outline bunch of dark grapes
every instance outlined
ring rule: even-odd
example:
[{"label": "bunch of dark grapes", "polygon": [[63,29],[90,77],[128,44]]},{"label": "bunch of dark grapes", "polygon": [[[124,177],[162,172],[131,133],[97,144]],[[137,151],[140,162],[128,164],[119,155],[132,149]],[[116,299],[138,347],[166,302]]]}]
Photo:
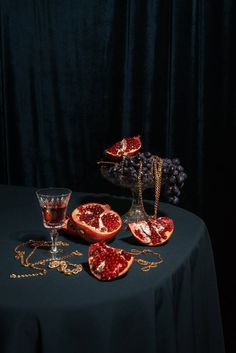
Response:
[{"label": "bunch of dark grapes", "polygon": [[170,159],[167,158],[163,160],[162,179],[162,185],[161,196],[163,196],[164,200],[170,203],[175,205],[179,204],[181,192],[181,190],[187,177],[187,175],[184,171],[184,167],[180,164],[180,160],[178,158]]},{"label": "bunch of dark grapes", "polygon": [[154,156],[149,152],[143,153],[138,153],[133,156],[126,156],[119,162],[109,164],[105,164],[101,166],[101,171],[104,177],[108,179],[115,184],[118,185],[130,188],[137,187],[139,171],[140,169],[140,161],[142,164],[142,169],[141,178],[142,184],[144,189],[148,187],[153,187],[153,181],[154,183],[153,174],[153,160]]},{"label": "bunch of dark grapes", "polygon": [[[113,183],[124,187],[133,188],[138,186],[138,178],[141,162],[142,166],[141,180],[143,189],[154,187],[155,180],[154,175],[154,169],[155,157],[149,152],[145,152],[143,153],[138,153],[133,156],[127,156],[118,162],[110,162],[102,164],[101,169],[102,174],[105,178]],[[175,205],[179,203],[180,191],[182,189],[185,180],[187,176],[183,168],[180,164],[180,160],[176,158],[174,159],[164,159],[163,162],[161,195],[164,200]]]}]

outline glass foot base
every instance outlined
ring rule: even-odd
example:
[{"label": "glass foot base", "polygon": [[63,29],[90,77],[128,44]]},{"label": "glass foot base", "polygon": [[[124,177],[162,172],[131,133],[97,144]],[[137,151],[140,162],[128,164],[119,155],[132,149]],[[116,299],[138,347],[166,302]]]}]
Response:
[{"label": "glass foot base", "polygon": [[50,253],[53,254],[57,254],[61,251],[57,249],[57,250],[50,249]]},{"label": "glass foot base", "polygon": [[139,208],[132,208],[126,213],[121,217],[122,219],[124,229],[125,228],[127,228],[128,224],[131,223],[137,222],[143,220],[147,220],[148,216],[142,209],[138,207]]}]

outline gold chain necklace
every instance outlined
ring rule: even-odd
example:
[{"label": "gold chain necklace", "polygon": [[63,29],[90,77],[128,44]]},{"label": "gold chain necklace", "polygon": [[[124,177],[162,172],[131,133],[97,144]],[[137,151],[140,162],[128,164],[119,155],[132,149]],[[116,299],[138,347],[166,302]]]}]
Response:
[{"label": "gold chain necklace", "polygon": [[128,251],[129,254],[134,256],[146,254],[151,254],[156,256],[160,259],[157,261],[147,261],[140,258],[135,258],[135,262],[142,266],[141,269],[143,272],[147,272],[154,268],[158,267],[164,260],[163,259],[160,254],[160,253],[152,251],[153,250],[147,249],[140,250],[136,249],[130,249],[132,250]]},{"label": "gold chain necklace", "polygon": [[[152,168],[154,176],[155,193],[154,210],[154,217],[157,217],[157,213],[158,209],[160,195],[161,189],[162,168],[163,164],[163,159],[157,156],[153,156],[155,157],[152,160]],[[137,181],[138,190],[138,194],[142,209],[145,215],[146,213],[144,206],[142,192],[143,192],[142,187],[142,172],[143,166],[142,161],[140,161],[138,174]]]},{"label": "gold chain necklace", "polygon": [[162,168],[163,164],[163,159],[157,156],[155,156],[154,169],[154,175],[155,189],[155,193],[154,212],[154,217],[157,217],[157,214],[159,201],[161,189]]},{"label": "gold chain necklace", "polygon": [[[30,277],[45,276],[49,270],[45,268],[47,264],[48,269],[54,269],[54,268],[68,276],[75,275],[82,271],[83,268],[81,264],[74,264],[70,262],[65,260],[74,256],[79,256],[83,255],[77,250],[65,255],[58,258],[47,258],[34,262],[30,262],[30,260],[35,253],[37,249],[42,248],[51,248],[51,242],[47,241],[29,240],[16,246],[14,250],[15,254],[15,258],[20,261],[20,263],[23,267],[27,267],[39,271],[39,272],[23,274],[18,274],[12,273],[10,276],[11,279],[29,278]],[[65,247],[70,245],[67,243],[62,241],[58,241],[57,246]],[[32,249],[26,257],[26,251],[22,249],[27,246],[31,247]]]}]

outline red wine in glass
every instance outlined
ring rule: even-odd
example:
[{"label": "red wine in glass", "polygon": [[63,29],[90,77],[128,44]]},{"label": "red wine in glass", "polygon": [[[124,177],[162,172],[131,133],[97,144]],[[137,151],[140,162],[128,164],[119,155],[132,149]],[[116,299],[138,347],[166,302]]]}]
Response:
[{"label": "red wine in glass", "polygon": [[56,227],[61,228],[63,225],[65,221],[66,215],[67,206],[65,204],[61,203],[57,203],[53,205],[46,205],[42,207],[41,208],[43,213],[43,217],[44,225],[46,228],[52,228]]}]

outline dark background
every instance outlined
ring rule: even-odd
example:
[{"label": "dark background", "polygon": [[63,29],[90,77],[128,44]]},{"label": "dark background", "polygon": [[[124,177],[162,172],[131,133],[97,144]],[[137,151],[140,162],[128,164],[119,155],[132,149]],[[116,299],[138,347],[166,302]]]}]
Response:
[{"label": "dark background", "polygon": [[212,0],[65,0],[0,0],[0,183],[30,186],[67,186],[77,191],[96,192],[106,192],[122,196],[127,192],[106,182],[101,176],[96,162],[101,159],[104,149],[125,136],[140,134],[143,142],[143,150],[164,157],[179,157],[188,175],[180,205],[202,217],[208,226],[215,257],[227,353],[235,352],[234,327],[230,322],[233,310],[233,250],[232,243],[235,230],[233,219],[233,205],[235,190],[235,176],[233,172],[235,143],[236,109],[235,69],[236,59],[233,49],[235,44],[236,4],[234,0],[217,1]]}]

